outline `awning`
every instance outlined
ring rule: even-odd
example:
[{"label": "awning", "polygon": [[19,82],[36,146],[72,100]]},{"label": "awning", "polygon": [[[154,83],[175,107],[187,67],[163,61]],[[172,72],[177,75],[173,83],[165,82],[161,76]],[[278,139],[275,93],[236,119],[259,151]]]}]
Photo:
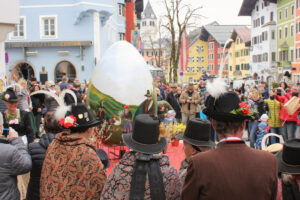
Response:
[{"label": "awning", "polygon": [[6,42],[5,44],[5,48],[9,48],[32,47],[63,47],[80,46],[90,46],[92,45],[92,41],[40,41],[38,42]]}]

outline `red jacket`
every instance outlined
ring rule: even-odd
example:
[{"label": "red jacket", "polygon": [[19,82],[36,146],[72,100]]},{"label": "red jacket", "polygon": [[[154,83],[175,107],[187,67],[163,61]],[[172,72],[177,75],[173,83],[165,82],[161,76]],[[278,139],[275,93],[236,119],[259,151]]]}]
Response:
[{"label": "red jacket", "polygon": [[[280,120],[287,121],[292,121],[296,122],[297,120],[297,115],[298,117],[299,110],[294,113],[295,114],[289,115],[288,113],[284,107],[284,106],[282,106],[280,113]],[[292,96],[292,93],[289,93],[284,96],[280,96],[276,95],[276,100],[277,100],[282,103],[284,104],[288,102]]]}]

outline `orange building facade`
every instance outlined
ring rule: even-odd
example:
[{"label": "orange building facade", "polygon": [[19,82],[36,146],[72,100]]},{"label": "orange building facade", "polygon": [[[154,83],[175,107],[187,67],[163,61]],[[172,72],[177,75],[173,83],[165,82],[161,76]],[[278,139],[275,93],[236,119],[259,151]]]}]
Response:
[{"label": "orange building facade", "polygon": [[296,52],[295,50],[296,55],[295,58],[295,62],[292,63],[292,78],[295,83],[299,83],[300,81],[300,0],[297,0],[295,1],[296,5],[296,10],[295,27],[296,27],[295,34],[295,46]]}]

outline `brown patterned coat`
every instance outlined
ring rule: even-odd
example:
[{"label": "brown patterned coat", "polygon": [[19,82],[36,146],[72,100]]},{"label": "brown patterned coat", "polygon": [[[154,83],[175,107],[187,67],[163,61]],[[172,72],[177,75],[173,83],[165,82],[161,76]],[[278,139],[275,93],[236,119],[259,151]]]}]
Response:
[{"label": "brown patterned coat", "polygon": [[55,140],[49,145],[43,165],[41,176],[41,182],[40,195],[41,199],[92,199],[99,200],[102,190],[106,180],[106,176],[101,162],[96,153],[96,142],[90,138],[85,138],[78,134],[71,134],[68,132],[62,132],[57,135]]},{"label": "brown patterned coat", "polygon": [[[136,157],[135,152],[130,151],[126,153],[120,161],[113,169],[109,176],[104,188],[103,192],[101,196],[101,200],[128,200],[129,198],[131,178],[133,173],[133,169],[135,162]],[[163,180],[165,188],[166,199],[173,200],[180,199],[181,185],[178,174],[177,175],[177,170],[169,165],[169,160],[167,155],[162,155],[160,162],[161,169],[163,176]],[[146,180],[146,190],[145,194],[144,199],[150,199],[150,193],[149,182],[150,181]]]}]

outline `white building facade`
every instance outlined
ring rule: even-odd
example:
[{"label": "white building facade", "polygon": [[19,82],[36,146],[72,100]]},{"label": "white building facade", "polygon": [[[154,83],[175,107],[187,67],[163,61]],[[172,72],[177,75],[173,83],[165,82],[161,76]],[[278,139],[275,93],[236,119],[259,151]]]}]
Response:
[{"label": "white building facade", "polygon": [[277,50],[276,35],[276,3],[266,0],[262,0],[252,1],[244,0],[240,11],[239,16],[251,16],[251,37],[250,60],[251,74],[253,78],[262,81],[272,81],[269,79],[275,79],[276,67],[276,54]]}]

